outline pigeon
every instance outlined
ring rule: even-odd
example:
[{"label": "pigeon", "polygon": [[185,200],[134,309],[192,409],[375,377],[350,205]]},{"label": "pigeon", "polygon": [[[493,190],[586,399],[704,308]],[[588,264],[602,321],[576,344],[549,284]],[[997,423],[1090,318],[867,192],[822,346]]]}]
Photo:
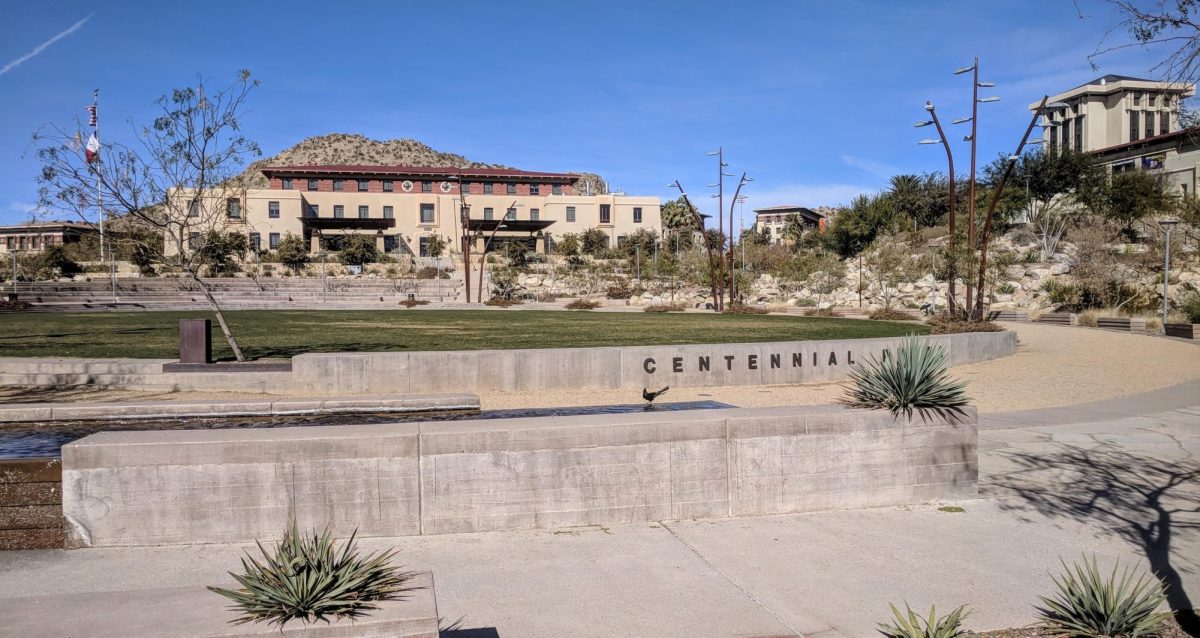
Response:
[{"label": "pigeon", "polygon": [[648,388],[644,388],[642,395],[644,399],[649,403],[647,404],[652,404],[654,400],[666,392],[671,387],[667,386],[659,390],[654,392],[649,392]]}]

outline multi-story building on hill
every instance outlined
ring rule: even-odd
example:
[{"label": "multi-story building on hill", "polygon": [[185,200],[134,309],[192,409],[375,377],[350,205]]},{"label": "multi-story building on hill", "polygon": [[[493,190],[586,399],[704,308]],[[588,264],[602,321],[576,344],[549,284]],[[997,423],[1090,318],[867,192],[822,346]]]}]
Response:
[{"label": "multi-story building on hill", "polygon": [[[1194,194],[1197,186],[1197,168],[1200,164],[1200,148],[1194,139],[1196,132],[1181,130],[1179,115],[1181,101],[1196,94],[1194,84],[1170,83],[1116,75],[1106,75],[1049,98],[1047,112],[1043,121],[1043,139],[1047,148],[1057,148],[1090,153],[1115,172],[1130,170],[1152,170],[1160,172],[1168,183],[1168,190],[1181,194]],[[1031,111],[1038,108],[1040,101],[1029,105]]]},{"label": "multi-story building on hill", "polygon": [[440,234],[456,251],[465,219],[475,252],[486,241],[520,244],[541,253],[558,237],[597,228],[608,234],[610,246],[616,246],[621,238],[642,229],[661,233],[660,202],[658,197],[579,193],[573,187],[579,175],[490,168],[437,168],[394,166],[271,166],[261,169],[270,182],[268,188],[251,188],[241,197],[224,202],[227,230],[244,229],[255,249],[272,251],[287,234],[303,237],[314,253],[326,250],[337,251],[346,236],[371,235],[380,251],[425,256],[430,239]]},{"label": "multi-story building on hill", "polygon": [[88,224],[58,221],[53,222],[34,223],[0,226],[0,253],[21,252],[21,251],[40,252],[53,245],[63,245],[81,241],[84,237],[97,234],[97,230]]},{"label": "multi-story building on hill", "polygon": [[771,243],[776,244],[785,242],[784,229],[791,218],[798,217],[806,230],[823,228],[826,218],[826,214],[805,207],[793,205],[784,205],[755,209],[756,218],[754,227],[756,231],[763,234],[769,238]]}]

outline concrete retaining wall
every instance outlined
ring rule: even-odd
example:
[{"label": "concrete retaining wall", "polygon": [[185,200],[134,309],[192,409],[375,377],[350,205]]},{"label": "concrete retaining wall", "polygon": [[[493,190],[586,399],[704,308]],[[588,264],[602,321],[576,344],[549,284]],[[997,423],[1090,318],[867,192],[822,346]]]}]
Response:
[{"label": "concrete retaining wall", "polygon": [[63,447],[63,499],[69,547],[235,542],[277,538],[293,516],[303,526],[331,526],[338,535],[387,536],[645,522],[659,520],[738,516],[890,505],[976,496],[977,420],[973,409],[958,417],[933,415],[895,420],[885,412],[817,406],[805,408],[732,409],[593,416],[244,430],[108,432],[90,436]]},{"label": "concrete retaining wall", "polygon": [[[845,379],[852,364],[897,346],[899,338],[569,349],[303,354],[293,358],[293,384],[297,391],[326,395],[335,394],[466,392],[535,390],[540,389],[678,387],[784,384]],[[1003,332],[926,336],[921,339],[942,345],[950,352],[953,365],[983,361],[1014,354],[1018,343],[1015,332]]]}]

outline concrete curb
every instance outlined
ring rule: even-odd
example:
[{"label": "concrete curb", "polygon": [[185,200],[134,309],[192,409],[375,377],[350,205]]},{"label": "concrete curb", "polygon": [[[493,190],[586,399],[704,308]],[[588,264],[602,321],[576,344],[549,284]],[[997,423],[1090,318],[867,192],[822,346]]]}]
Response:
[{"label": "concrete curb", "polygon": [[410,413],[419,412],[480,410],[479,395],[467,393],[448,394],[422,394],[374,397],[282,398],[278,399],[219,401],[192,403],[168,402],[60,403],[35,403],[19,405],[0,406],[0,423],[6,423],[77,420],[143,419],[182,417],[282,416],[360,413]]}]

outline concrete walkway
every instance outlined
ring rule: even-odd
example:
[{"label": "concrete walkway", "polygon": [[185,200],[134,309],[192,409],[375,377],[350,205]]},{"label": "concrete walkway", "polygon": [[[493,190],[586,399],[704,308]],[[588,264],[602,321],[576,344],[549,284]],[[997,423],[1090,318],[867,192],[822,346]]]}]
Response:
[{"label": "concrete walkway", "polygon": [[[974,609],[967,626],[981,631],[1033,623],[1037,595],[1053,592],[1049,574],[1059,569],[1059,562],[1094,553],[1103,566],[1116,561],[1154,568],[1171,583],[1175,605],[1200,605],[1200,407],[1174,407],[1161,402],[1182,401],[1186,387],[1116,401],[1109,416],[1096,417],[1103,405],[1082,406],[1078,411],[992,415],[980,436],[981,499],[958,504],[964,511],[943,511],[936,505],[709,521],[685,521],[600,528],[373,539],[361,543],[366,548],[398,547],[409,568],[434,571],[446,637],[617,636],[872,636],[892,601],[926,609],[933,602],[943,611],[968,602]],[[233,583],[224,572],[237,568],[242,545],[0,552],[0,616],[35,613],[20,598],[41,595]],[[54,635],[55,620],[69,608],[45,615],[45,635]]]}]

